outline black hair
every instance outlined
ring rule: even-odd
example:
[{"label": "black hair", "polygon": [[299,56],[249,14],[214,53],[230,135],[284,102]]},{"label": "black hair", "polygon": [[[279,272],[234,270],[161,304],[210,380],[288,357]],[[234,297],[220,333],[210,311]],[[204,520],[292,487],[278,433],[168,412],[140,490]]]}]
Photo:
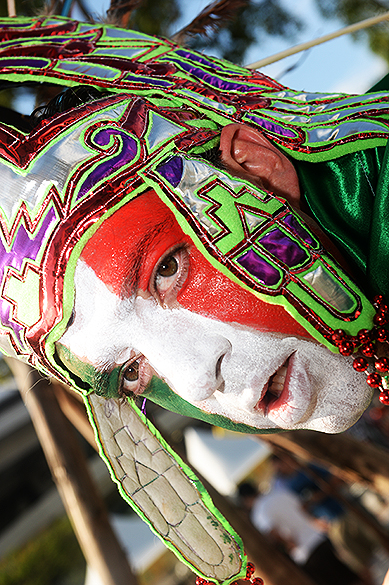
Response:
[{"label": "black hair", "polygon": [[30,116],[30,124],[32,129],[39,124],[41,120],[49,118],[55,114],[64,112],[73,108],[98,99],[107,95],[107,92],[102,92],[93,86],[79,86],[68,88],[57,95],[46,104],[35,109]]},{"label": "black hair", "polygon": [[220,144],[210,149],[195,156],[210,163],[215,167],[221,170],[225,170],[226,166],[222,158],[222,153],[220,149]]}]

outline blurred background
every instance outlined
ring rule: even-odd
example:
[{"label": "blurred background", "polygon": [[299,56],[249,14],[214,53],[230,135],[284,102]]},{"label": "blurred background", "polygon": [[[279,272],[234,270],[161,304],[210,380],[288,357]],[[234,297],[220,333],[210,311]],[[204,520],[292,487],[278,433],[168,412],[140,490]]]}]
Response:
[{"label": "blurred background", "polygon": [[[275,484],[290,492],[318,531],[330,540],[340,558],[353,570],[363,585],[380,585],[389,564],[389,409],[374,402],[359,422],[339,437],[306,432],[261,438],[234,434],[163,410],[151,403],[147,403],[147,415],[177,451],[187,457],[191,465],[215,488],[214,503],[225,506],[232,519],[237,510],[248,526],[253,517],[253,500],[249,501],[238,487],[249,483],[256,498],[272,496]],[[87,564],[66,514],[29,415],[7,364],[0,359],[0,585],[106,585]],[[310,40],[347,25],[389,10],[389,1],[365,0],[255,0],[237,10],[235,17],[219,30],[189,37],[187,44],[192,48],[242,64],[247,64],[299,43]],[[389,25],[387,21],[354,35],[347,35],[265,67],[264,72],[292,88],[313,91],[365,93],[388,72],[389,52]],[[143,585],[165,585],[194,584],[194,575],[169,552],[131,511],[118,494],[83,422],[78,424],[74,412],[81,412],[76,400],[65,390],[48,386],[46,392],[58,391],[60,409],[70,418],[82,458],[86,458],[88,472],[101,497],[116,535],[129,561],[135,584]],[[170,37],[185,26],[209,3],[205,0],[143,0],[129,15],[126,3],[115,15],[120,25],[147,33]],[[43,11],[66,15],[82,20],[102,21],[110,6],[106,0],[52,1],[45,5],[38,0],[16,0],[16,15],[38,15]],[[0,103],[29,115],[35,106],[35,97],[28,88],[16,91],[9,89],[0,93]],[[275,548],[273,566],[290,553],[289,543],[278,535],[271,544]],[[247,531],[260,576],[260,549],[263,536]],[[292,580],[283,580],[266,567],[266,585],[293,585]],[[7,16],[7,2],[0,0],[0,16]]]}]

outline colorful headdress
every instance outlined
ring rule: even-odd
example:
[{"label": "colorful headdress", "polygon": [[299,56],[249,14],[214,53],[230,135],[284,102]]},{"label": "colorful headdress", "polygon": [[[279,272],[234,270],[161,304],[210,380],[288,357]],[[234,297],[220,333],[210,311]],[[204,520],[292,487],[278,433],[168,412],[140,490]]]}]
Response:
[{"label": "colorful headdress", "polygon": [[[111,213],[148,189],[154,189],[207,259],[219,270],[264,301],[281,305],[317,340],[337,352],[333,331],[340,329],[354,336],[362,329],[371,327],[375,309],[325,251],[317,238],[283,200],[264,191],[259,195],[249,184],[201,160],[201,154],[218,144],[221,127],[235,121],[252,125],[292,158],[319,162],[387,142],[389,135],[389,108],[386,94],[371,94],[361,97],[293,92],[261,74],[184,49],[171,42],[99,24],[84,24],[58,17],[0,20],[0,83],[49,83],[67,87],[82,85],[101,89],[101,98],[43,120],[29,134],[4,123],[0,124],[0,166],[1,350],[77,386],[67,371],[56,361],[55,346],[70,319],[73,303],[75,265],[85,243]],[[217,582],[230,581],[246,573],[241,541],[216,510],[191,472],[186,480],[183,466],[133,405],[102,399],[79,385],[78,390],[85,394],[89,412],[102,446],[102,452],[125,497],[194,571]],[[170,508],[174,517],[163,517],[159,510]],[[158,500],[166,495],[168,506]]]}]

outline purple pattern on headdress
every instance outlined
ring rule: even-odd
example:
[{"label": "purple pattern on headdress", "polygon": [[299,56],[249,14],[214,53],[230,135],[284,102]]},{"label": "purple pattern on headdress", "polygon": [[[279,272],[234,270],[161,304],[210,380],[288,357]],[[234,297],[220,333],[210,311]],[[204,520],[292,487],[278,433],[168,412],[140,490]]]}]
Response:
[{"label": "purple pattern on headdress", "polygon": [[[210,61],[199,55],[183,49],[179,49],[173,53],[189,60],[197,62],[201,64],[209,67],[215,70],[222,70],[222,67]],[[240,75],[235,71],[227,68],[223,68],[223,73],[230,73],[234,75]],[[248,74],[249,76],[249,71]]]},{"label": "purple pattern on headdress", "polygon": [[31,21],[24,23],[13,23],[13,21],[10,27],[10,24],[0,24],[0,28],[13,28],[11,29],[18,28],[27,28],[31,27]]},{"label": "purple pattern on headdress", "polygon": [[124,165],[129,163],[135,158],[137,151],[137,143],[133,138],[123,131],[118,128],[103,128],[93,137],[94,143],[100,146],[105,146],[109,144],[110,136],[121,136],[122,140],[122,146],[116,155],[108,158],[104,158],[100,164],[87,176],[80,189],[77,196],[77,200],[84,196],[94,185],[103,179],[109,177],[117,170]]},{"label": "purple pattern on headdress", "polygon": [[161,165],[156,169],[158,173],[162,176],[174,187],[178,185],[181,180],[183,171],[183,162],[181,157],[176,156],[172,158],[165,163]]},{"label": "purple pattern on headdress", "polygon": [[245,118],[253,121],[260,126],[271,132],[287,137],[297,137],[296,133],[273,122],[269,120],[261,118],[257,116],[250,115],[246,115]]},{"label": "purple pattern on headdress", "polygon": [[179,49],[174,52],[175,55],[178,55],[186,59],[197,62],[217,70],[221,70],[222,69],[219,65],[212,63],[208,60],[206,59],[202,56],[192,53],[190,51],[182,49]]},{"label": "purple pattern on headdress", "polygon": [[226,91],[239,91],[243,92],[254,91],[258,91],[258,87],[251,85],[246,85],[230,81],[224,80],[216,76],[214,76],[194,66],[189,63],[175,59],[170,58],[169,61],[170,62],[178,63],[182,69],[199,79],[215,88]]},{"label": "purple pattern on headdress", "polygon": [[274,286],[280,281],[280,274],[277,269],[268,263],[251,249],[238,259],[237,258],[237,263],[244,267],[249,273],[268,286]]},{"label": "purple pattern on headdress", "polygon": [[159,86],[166,87],[174,85],[173,83],[165,80],[157,79],[154,77],[140,76],[138,75],[128,74],[123,77],[123,80],[128,81],[140,82],[149,84],[151,86],[155,86],[153,85]]},{"label": "purple pattern on headdress", "polygon": [[306,251],[302,248],[294,241],[283,232],[277,228],[275,228],[264,236],[257,240],[263,247],[289,267],[294,267],[303,263],[308,260],[309,257]]},{"label": "purple pattern on headdress", "polygon": [[283,219],[284,223],[285,223],[306,243],[312,247],[316,248],[318,245],[317,241],[313,239],[311,235],[298,221],[292,214],[287,214]]},{"label": "purple pattern on headdress", "polygon": [[18,58],[14,58],[6,59],[2,59],[0,67],[2,69],[8,67],[14,68],[16,67],[41,68],[41,69],[48,66],[50,62],[50,59],[32,58]]},{"label": "purple pattern on headdress", "polygon": [[[20,225],[15,236],[11,250],[7,251],[0,239],[0,282],[3,282],[4,272],[8,267],[12,267],[20,271],[26,259],[35,260],[42,247],[43,243],[48,237],[57,221],[56,212],[52,208],[48,210],[46,215],[39,230],[32,236],[27,231],[23,224]],[[19,340],[19,332],[22,327],[10,320],[10,304],[4,300],[0,304],[0,317],[2,325],[11,327]]]}]

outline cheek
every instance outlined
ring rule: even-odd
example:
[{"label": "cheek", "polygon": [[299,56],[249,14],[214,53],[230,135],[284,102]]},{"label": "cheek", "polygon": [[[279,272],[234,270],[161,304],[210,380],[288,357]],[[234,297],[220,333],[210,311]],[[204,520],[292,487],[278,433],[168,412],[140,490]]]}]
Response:
[{"label": "cheek", "polygon": [[312,339],[305,329],[287,313],[283,307],[264,302],[232,281],[212,266],[202,255],[199,251],[194,248],[190,251],[191,261],[191,269],[187,284],[182,290],[177,297],[178,302],[185,308],[192,311],[224,322],[237,323],[263,331],[275,332]]}]

